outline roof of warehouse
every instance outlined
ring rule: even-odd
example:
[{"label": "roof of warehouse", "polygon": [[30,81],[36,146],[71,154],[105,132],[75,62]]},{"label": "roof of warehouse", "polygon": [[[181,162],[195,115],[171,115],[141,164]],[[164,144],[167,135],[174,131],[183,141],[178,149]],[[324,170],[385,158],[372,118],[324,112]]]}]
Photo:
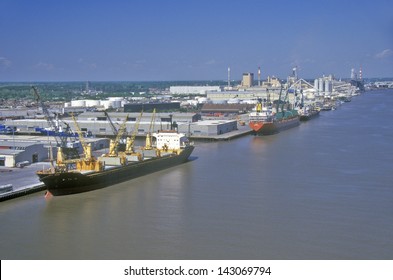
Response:
[{"label": "roof of warehouse", "polygon": [[214,125],[225,124],[230,123],[237,122],[237,120],[202,120],[204,121],[200,121],[191,123],[191,125],[196,126]]},{"label": "roof of warehouse", "polygon": [[256,105],[244,104],[221,104],[208,103],[204,104],[201,110],[202,111],[219,111],[236,112],[244,110],[246,110],[255,106]]},{"label": "roof of warehouse", "polygon": [[13,155],[19,154],[23,152],[24,152],[24,150],[20,150],[6,149],[0,149],[0,156]]},{"label": "roof of warehouse", "polygon": [[41,144],[43,143],[37,143],[24,141],[20,141],[14,140],[16,141],[10,140],[1,140],[0,138],[0,147],[28,147],[34,145]]},{"label": "roof of warehouse", "polygon": [[[114,112],[107,112],[111,119],[112,118],[125,118],[128,114],[129,116],[130,117],[139,117],[140,113]],[[185,113],[174,112],[170,113],[156,113],[156,118],[163,117],[167,117],[171,114],[175,117],[191,117],[197,114],[195,113]],[[106,117],[104,113],[105,112],[85,112],[80,114],[77,118],[80,120],[88,118],[101,117]],[[143,115],[145,117],[149,117],[149,119],[152,115],[152,113],[148,112],[144,112]]]}]

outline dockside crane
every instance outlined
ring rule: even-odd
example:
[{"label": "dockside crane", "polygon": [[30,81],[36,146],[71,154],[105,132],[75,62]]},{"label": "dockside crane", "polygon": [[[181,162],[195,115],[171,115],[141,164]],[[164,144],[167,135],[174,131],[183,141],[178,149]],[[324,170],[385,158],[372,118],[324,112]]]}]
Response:
[{"label": "dockside crane", "polygon": [[284,99],[281,105],[281,111],[284,112],[284,107],[287,101],[289,91],[287,88],[286,93]]},{"label": "dockside crane", "polygon": [[58,135],[59,129],[58,125],[57,125],[47,107],[43,101],[36,87],[32,86],[33,91],[36,102],[38,102],[41,107],[47,121],[50,128],[54,130],[54,137],[57,144],[57,147],[65,147],[67,139],[64,139]]},{"label": "dockside crane", "polygon": [[281,98],[283,87],[282,83],[281,86],[278,101],[277,99],[276,112],[277,114],[279,111],[280,104],[281,102]]},{"label": "dockside crane", "polygon": [[[57,121],[55,121],[50,112],[48,108],[43,101],[41,96],[38,91],[38,89],[34,86],[32,86],[33,91],[36,102],[38,102],[42,109],[49,126],[54,131],[53,136],[56,142],[56,145],[58,149],[58,159],[65,160],[78,157],[78,154],[76,149],[67,146],[69,133],[70,132],[70,128],[68,124],[66,124],[66,130],[62,131]],[[59,117],[55,114],[56,118]]]},{"label": "dockside crane", "polygon": [[108,120],[112,130],[114,136],[117,136],[118,132],[118,130],[112,121],[108,113],[106,112],[108,111],[104,111],[104,113],[107,118],[107,120]]}]

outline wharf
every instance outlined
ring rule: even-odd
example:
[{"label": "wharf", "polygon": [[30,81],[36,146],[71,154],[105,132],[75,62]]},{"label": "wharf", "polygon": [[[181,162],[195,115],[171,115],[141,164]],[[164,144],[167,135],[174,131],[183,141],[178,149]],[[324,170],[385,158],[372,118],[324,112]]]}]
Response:
[{"label": "wharf", "polygon": [[236,130],[228,132],[218,135],[193,135],[187,137],[192,140],[213,141],[227,141],[243,136],[248,135],[252,133],[252,129],[249,128],[248,125],[244,125],[246,126],[242,126],[238,127],[238,130]]},{"label": "wharf", "polygon": [[19,197],[41,191],[45,190],[46,188],[43,183],[39,181],[38,176],[34,173],[38,170],[49,167],[49,163],[45,162],[41,162],[20,168],[6,168],[2,167],[0,168],[1,178],[1,185],[6,185],[11,184],[14,190],[0,194],[0,201],[3,201]]},{"label": "wharf", "polygon": [[[38,176],[35,174],[37,170],[45,169],[49,168],[49,163],[45,162],[40,162],[20,168],[10,168],[0,167],[0,171],[2,179],[1,184],[2,185],[12,184],[14,190],[0,194],[0,202],[45,190],[46,188],[43,183],[39,181]],[[252,130],[246,125],[242,126],[239,126],[237,130],[218,135],[192,135],[188,138],[195,141],[228,141],[243,136],[251,134]],[[104,153],[103,149],[98,151],[94,153],[100,154]]]},{"label": "wharf", "polygon": [[46,189],[45,185],[42,183],[38,183],[36,184],[25,186],[17,190],[15,190],[2,194],[0,194],[0,202],[3,201],[19,197],[37,192],[42,191]]}]

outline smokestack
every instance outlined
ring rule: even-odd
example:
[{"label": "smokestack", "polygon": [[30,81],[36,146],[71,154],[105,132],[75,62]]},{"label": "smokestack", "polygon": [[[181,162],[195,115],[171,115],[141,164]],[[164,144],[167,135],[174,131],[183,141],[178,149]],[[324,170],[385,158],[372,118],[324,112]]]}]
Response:
[{"label": "smokestack", "polygon": [[228,84],[228,89],[230,86],[230,67],[228,67],[228,82],[227,80]]},{"label": "smokestack", "polygon": [[297,67],[296,65],[293,69],[293,76],[295,79],[296,81],[298,79],[297,72]]},{"label": "smokestack", "polygon": [[258,86],[261,86],[261,71],[259,66],[258,69]]}]

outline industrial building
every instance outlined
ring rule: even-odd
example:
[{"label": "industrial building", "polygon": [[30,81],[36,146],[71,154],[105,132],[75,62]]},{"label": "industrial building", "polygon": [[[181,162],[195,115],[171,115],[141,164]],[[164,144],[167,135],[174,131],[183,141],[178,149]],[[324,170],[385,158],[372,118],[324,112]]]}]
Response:
[{"label": "industrial building", "polygon": [[[153,117],[153,113],[143,113],[142,117],[140,112],[134,113],[111,112],[106,115],[102,112],[87,112],[78,116],[78,123],[82,131],[90,131],[93,135],[100,136],[112,136],[116,133],[114,129],[118,129],[125,120],[126,130],[129,133],[134,132],[136,121],[140,118],[138,129],[137,136],[144,136],[151,130],[155,131],[158,130],[167,130],[171,129],[171,122],[173,124],[195,122],[199,121],[201,118],[201,114],[191,113],[156,113]],[[70,124],[72,129],[74,127],[71,120]],[[153,118],[155,122],[152,122]]]},{"label": "industrial building", "polygon": [[205,115],[226,114],[239,114],[244,113],[252,109],[255,105],[253,104],[245,104],[247,103],[239,104],[223,104],[211,103],[207,103],[202,105],[204,106],[201,108],[201,112]]},{"label": "industrial building", "polygon": [[[177,129],[178,131],[191,136],[214,136],[237,130],[237,120],[231,120],[201,121],[201,114],[197,113],[156,113],[152,123],[153,113],[143,113],[136,134],[137,137],[143,137],[150,131]],[[77,118],[78,124],[82,132],[98,137],[114,137],[117,131],[125,121],[126,131],[129,135],[134,132],[136,123],[140,116],[140,113],[111,112],[106,114],[103,112],[87,112],[80,114]],[[46,120],[27,119],[22,120],[12,120],[5,123],[17,129],[17,132],[23,134],[31,134],[31,138],[38,137],[37,127],[45,128],[49,126]],[[246,104],[232,104],[221,110],[221,112],[235,114],[244,111]],[[65,122],[69,125],[72,131],[76,131],[75,124],[71,118],[64,118],[59,123],[65,129]],[[53,137],[49,136],[40,136],[41,140],[51,141],[54,143]],[[108,146],[102,143],[99,145],[94,144],[93,149],[101,149]],[[92,141],[98,138],[86,138],[87,140]]]},{"label": "industrial building", "polygon": [[238,130],[236,120],[205,120],[194,123],[183,124],[179,124],[178,128],[179,132],[184,133],[190,137],[204,137],[215,136]]},{"label": "industrial building", "polygon": [[11,167],[15,167],[22,164],[28,164],[38,162],[48,158],[48,149],[44,147],[44,143],[40,143],[22,142],[16,141],[0,140],[0,166]]},{"label": "industrial building", "polygon": [[266,99],[270,97],[271,100],[277,99],[280,92],[280,88],[253,87],[242,90],[236,90],[217,92],[208,92],[206,97],[214,103],[225,103],[234,99],[237,99],[243,101],[249,100],[248,101],[252,100],[256,101],[260,98],[262,99]]},{"label": "industrial building", "polygon": [[[52,147],[54,159],[56,157],[57,151],[55,139],[52,137],[32,135],[0,135],[0,166],[11,167],[19,167],[19,163],[31,163],[40,162],[49,159],[49,148]],[[92,150],[97,150],[109,148],[109,139],[103,138],[85,138],[86,142],[91,144]],[[69,139],[70,146],[77,148],[79,153],[84,152],[80,143],[77,139]]]},{"label": "industrial building", "polygon": [[254,80],[254,74],[252,73],[243,73],[242,79],[241,86],[244,87],[248,88],[253,86]]},{"label": "industrial building", "polygon": [[180,108],[180,102],[168,102],[166,103],[133,103],[125,104],[124,107],[124,112],[142,112],[140,111],[148,112],[152,112],[155,108],[156,112],[164,111],[168,111],[179,110]]},{"label": "industrial building", "polygon": [[171,86],[170,89],[170,94],[177,95],[204,95],[209,91],[214,91],[218,92],[222,90],[221,89],[219,86]]},{"label": "industrial building", "polygon": [[[136,120],[140,118],[140,112],[136,113],[132,113],[114,112],[108,113],[109,117],[103,112],[86,112],[81,114],[77,118],[78,124],[82,132],[88,132],[93,135],[100,137],[110,136],[114,136],[115,132],[126,119],[128,117],[126,124],[126,131],[131,133],[134,129]],[[138,135],[146,135],[152,125],[153,130],[162,129],[170,129],[171,119],[173,123],[183,123],[196,122],[201,120],[201,115],[197,113],[156,113],[152,124],[153,113],[143,113],[139,124]],[[16,128],[17,133],[24,133],[33,134],[37,133],[37,128],[44,128],[48,127],[47,121],[43,119],[23,119],[19,120],[8,120],[4,123],[12,128]],[[67,123],[73,131],[77,131],[74,123],[71,118],[64,118],[59,124],[65,129],[65,123]]]},{"label": "industrial building", "polygon": [[1,108],[0,111],[0,120],[5,120],[9,118],[16,119],[26,118],[30,116],[35,116],[39,111],[38,109],[20,108],[7,109]]}]

